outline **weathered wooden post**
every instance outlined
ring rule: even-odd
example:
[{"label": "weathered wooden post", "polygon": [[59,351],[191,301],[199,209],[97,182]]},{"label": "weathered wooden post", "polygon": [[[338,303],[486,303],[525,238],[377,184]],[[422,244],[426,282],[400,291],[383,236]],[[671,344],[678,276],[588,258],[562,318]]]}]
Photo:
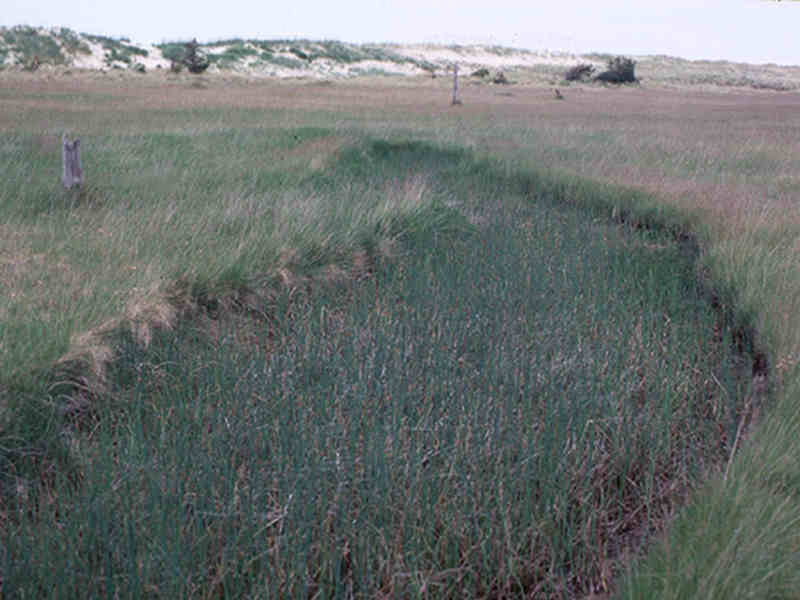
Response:
[{"label": "weathered wooden post", "polygon": [[453,88],[452,105],[458,105],[462,103],[457,99],[458,84],[458,74],[459,68],[457,64],[455,64],[453,69],[454,73],[453,84]]},{"label": "weathered wooden post", "polygon": [[71,142],[67,139],[66,134],[62,134],[62,141],[63,174],[62,181],[65,187],[69,190],[74,185],[80,186],[82,182],[82,173],[80,159],[80,139],[78,138]]}]

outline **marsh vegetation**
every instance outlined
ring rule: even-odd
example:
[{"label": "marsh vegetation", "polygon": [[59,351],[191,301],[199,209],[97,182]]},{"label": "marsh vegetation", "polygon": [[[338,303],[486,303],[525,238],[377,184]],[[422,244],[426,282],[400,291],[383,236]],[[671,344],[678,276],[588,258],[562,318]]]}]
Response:
[{"label": "marsh vegetation", "polygon": [[[632,598],[790,595],[797,588],[794,490],[797,418],[791,402],[800,329],[793,327],[800,284],[794,265],[797,99],[786,95],[685,93],[571,88],[569,102],[553,103],[550,90],[530,87],[502,99],[484,87],[466,88],[463,107],[449,111],[447,82],[316,84],[208,80],[200,91],[183,78],[118,83],[95,78],[48,81],[21,78],[0,94],[0,155],[8,173],[0,195],[3,292],[0,298],[0,398],[2,402],[2,574],[4,595],[207,597],[267,596],[574,597],[610,591]],[[60,130],[81,133],[87,184],[75,195],[58,188]],[[751,427],[762,406],[766,367],[777,395],[760,430]]]}]

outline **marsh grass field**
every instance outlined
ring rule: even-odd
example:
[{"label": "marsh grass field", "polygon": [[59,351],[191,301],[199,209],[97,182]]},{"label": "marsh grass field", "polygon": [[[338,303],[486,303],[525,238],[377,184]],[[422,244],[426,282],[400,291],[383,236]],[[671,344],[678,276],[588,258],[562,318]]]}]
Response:
[{"label": "marsh grass field", "polygon": [[[220,77],[39,76],[9,73],[0,79],[0,155],[5,171],[0,197],[0,398],[2,402],[2,584],[7,597],[460,597],[791,598],[799,593],[798,420],[796,408],[800,283],[796,266],[800,96],[794,93],[682,87],[623,88],[569,86],[562,103],[538,85],[464,87],[461,106],[450,107],[448,82],[428,79],[272,82]],[[61,132],[81,135],[86,185],[68,193],[58,184]]]}]

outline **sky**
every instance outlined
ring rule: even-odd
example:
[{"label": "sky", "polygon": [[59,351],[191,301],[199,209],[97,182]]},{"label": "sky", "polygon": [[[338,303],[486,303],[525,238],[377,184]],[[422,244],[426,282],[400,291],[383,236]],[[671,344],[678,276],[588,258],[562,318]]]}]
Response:
[{"label": "sky", "polygon": [[642,0],[447,0],[217,0],[213,2],[178,0],[138,0],[132,3],[115,0],[1,0],[0,25],[65,26],[77,31],[153,43],[196,38],[202,42],[238,37],[264,39],[285,38],[329,39],[357,43],[376,42],[466,44],[476,43],[576,53],[597,52],[631,55],[664,54],[686,58],[800,65],[800,0],[679,0],[662,2]]}]

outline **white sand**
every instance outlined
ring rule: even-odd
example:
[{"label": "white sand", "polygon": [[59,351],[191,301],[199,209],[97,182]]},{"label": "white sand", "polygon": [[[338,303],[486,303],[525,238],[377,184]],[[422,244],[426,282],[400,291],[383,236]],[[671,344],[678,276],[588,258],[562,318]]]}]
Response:
[{"label": "white sand", "polygon": [[483,46],[465,46],[456,48],[426,45],[416,45],[412,46],[398,46],[396,53],[443,66],[457,63],[462,66],[479,67],[485,67],[493,69],[499,69],[517,67],[526,67],[545,64],[558,65],[570,65],[579,62],[579,57],[564,53],[556,53],[545,51],[535,52],[509,49],[508,53],[501,54],[490,50]]},{"label": "white sand", "polygon": [[107,68],[105,61],[105,56],[103,47],[98,43],[84,40],[91,50],[91,54],[87,55],[81,53],[75,54],[71,65],[76,68],[85,69],[98,70]]},{"label": "white sand", "polygon": [[[72,66],[79,69],[100,70],[109,68],[106,59],[110,52],[104,49],[101,44],[84,39],[91,50],[91,54],[76,53],[73,57]],[[139,47],[149,52],[147,56],[133,55],[131,58],[131,64],[140,63],[144,65],[147,70],[155,69],[159,67],[168,68],[171,62],[163,57],[161,50],[151,45],[131,43],[127,45]],[[116,65],[123,68],[128,68],[129,65],[121,61],[117,61],[110,66]]]}]

